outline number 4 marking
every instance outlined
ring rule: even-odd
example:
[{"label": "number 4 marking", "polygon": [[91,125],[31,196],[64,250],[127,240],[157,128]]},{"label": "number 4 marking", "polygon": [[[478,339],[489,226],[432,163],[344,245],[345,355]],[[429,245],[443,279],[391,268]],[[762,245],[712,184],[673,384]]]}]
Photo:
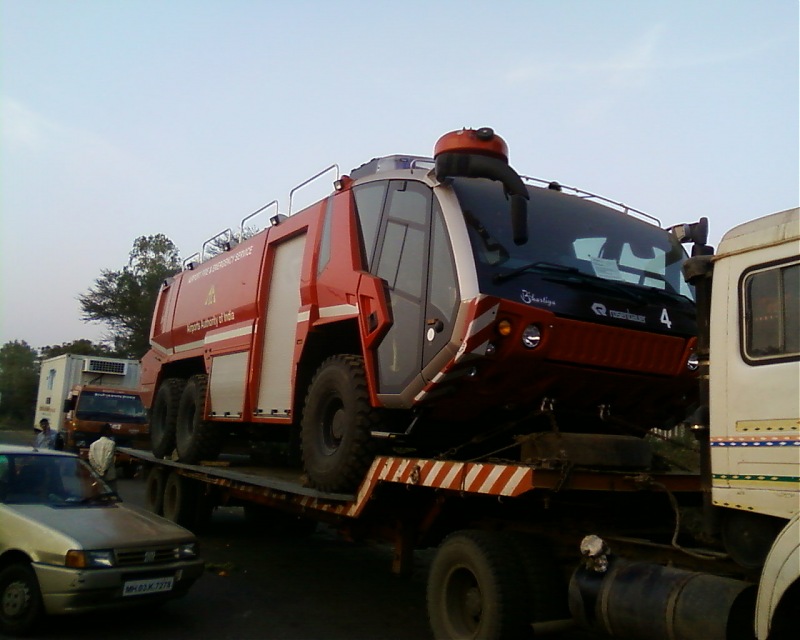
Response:
[{"label": "number 4 marking", "polygon": [[660,321],[664,324],[669,328],[671,329],[672,325],[672,323],[670,319],[666,308],[663,308],[662,311]]}]

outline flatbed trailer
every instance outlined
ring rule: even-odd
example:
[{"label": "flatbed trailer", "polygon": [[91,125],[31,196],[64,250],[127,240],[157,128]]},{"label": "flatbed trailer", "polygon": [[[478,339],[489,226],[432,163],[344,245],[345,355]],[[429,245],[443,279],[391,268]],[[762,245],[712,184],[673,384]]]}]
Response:
[{"label": "flatbed trailer", "polygon": [[[430,620],[435,630],[454,625],[451,637],[471,637],[470,584],[487,570],[497,590],[481,594],[481,609],[499,608],[497,628],[486,637],[522,637],[537,625],[542,629],[574,623],[568,591],[570,576],[582,567],[581,540],[589,534],[599,535],[628,561],[657,562],[680,568],[687,575],[701,575],[709,570],[733,578],[735,598],[754,580],[720,553],[684,549],[678,542],[686,533],[679,530],[678,504],[683,512],[702,507],[702,489],[699,475],[575,468],[494,461],[473,462],[377,455],[359,488],[352,494],[324,492],[309,486],[300,469],[252,465],[247,455],[227,455],[207,464],[189,464],[154,457],[151,452],[121,448],[120,453],[143,464],[148,507],[189,528],[201,528],[216,506],[240,506],[280,526],[299,525],[296,531],[324,522],[350,539],[371,539],[389,543],[395,549],[391,570],[398,575],[411,572],[414,550],[439,546],[429,582],[429,607],[433,619],[440,608],[439,620]],[[464,570],[463,584],[451,577]],[[449,594],[437,604],[437,592]]]}]

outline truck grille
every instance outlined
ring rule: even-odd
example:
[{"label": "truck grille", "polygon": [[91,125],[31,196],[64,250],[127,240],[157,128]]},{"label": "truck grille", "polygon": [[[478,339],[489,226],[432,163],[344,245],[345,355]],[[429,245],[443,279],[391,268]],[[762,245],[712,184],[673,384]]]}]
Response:
[{"label": "truck grille", "polygon": [[171,562],[178,558],[178,549],[173,545],[168,547],[152,547],[132,549],[124,549],[116,551],[116,560],[118,566],[135,566]]}]

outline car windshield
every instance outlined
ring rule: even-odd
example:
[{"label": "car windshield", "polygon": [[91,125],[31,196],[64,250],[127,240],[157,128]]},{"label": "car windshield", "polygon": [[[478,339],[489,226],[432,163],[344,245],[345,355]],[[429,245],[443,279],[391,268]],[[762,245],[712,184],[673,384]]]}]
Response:
[{"label": "car windshield", "polygon": [[631,288],[634,295],[671,295],[693,300],[693,291],[684,281],[680,268],[687,256],[678,241],[658,226],[583,198],[547,189],[528,187],[530,198],[528,206],[528,243],[515,245],[512,236],[508,201],[500,184],[488,180],[459,178],[452,182],[462,207],[473,247],[482,292],[501,294],[499,284],[531,272],[549,272],[554,279],[569,272],[596,280],[604,280],[622,288]]},{"label": "car windshield", "polygon": [[94,473],[88,464],[79,458],[59,455],[24,454],[0,454],[0,504],[40,504],[54,506],[64,506],[94,504],[101,504],[118,501],[118,497],[102,479]]},{"label": "car windshield", "polygon": [[76,415],[77,419],[115,422],[142,423],[146,422],[146,413],[140,396],[132,394],[92,391],[83,391],[80,396],[76,409]]}]

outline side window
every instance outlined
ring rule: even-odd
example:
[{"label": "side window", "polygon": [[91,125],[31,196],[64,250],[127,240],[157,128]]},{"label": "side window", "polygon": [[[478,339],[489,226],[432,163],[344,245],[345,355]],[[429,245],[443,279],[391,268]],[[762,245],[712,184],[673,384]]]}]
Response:
[{"label": "side window", "polygon": [[332,229],[333,198],[328,198],[326,209],[318,258],[317,271],[320,275],[327,265],[331,257]]},{"label": "side window", "polygon": [[452,322],[457,308],[458,289],[457,284],[457,276],[452,258],[452,254],[441,211],[437,200],[434,200],[433,211],[433,228],[429,272],[430,276],[429,297],[429,303],[439,311],[447,323]]},{"label": "side window", "polygon": [[754,365],[782,360],[797,359],[800,355],[800,333],[797,329],[800,325],[800,262],[789,266],[777,265],[768,268],[751,271],[745,275],[742,282],[743,338],[742,342],[745,360]]},{"label": "side window", "polygon": [[425,225],[430,203],[430,190],[425,187],[411,183],[399,182],[392,185],[387,206],[387,223],[381,252],[377,268],[377,275],[386,280],[391,289],[401,291],[419,300],[422,296],[424,260],[426,247],[425,238]]},{"label": "side window", "polygon": [[381,211],[385,197],[387,186],[387,181],[379,181],[355,187],[353,191],[364,247],[368,268],[371,267],[380,220]]}]

